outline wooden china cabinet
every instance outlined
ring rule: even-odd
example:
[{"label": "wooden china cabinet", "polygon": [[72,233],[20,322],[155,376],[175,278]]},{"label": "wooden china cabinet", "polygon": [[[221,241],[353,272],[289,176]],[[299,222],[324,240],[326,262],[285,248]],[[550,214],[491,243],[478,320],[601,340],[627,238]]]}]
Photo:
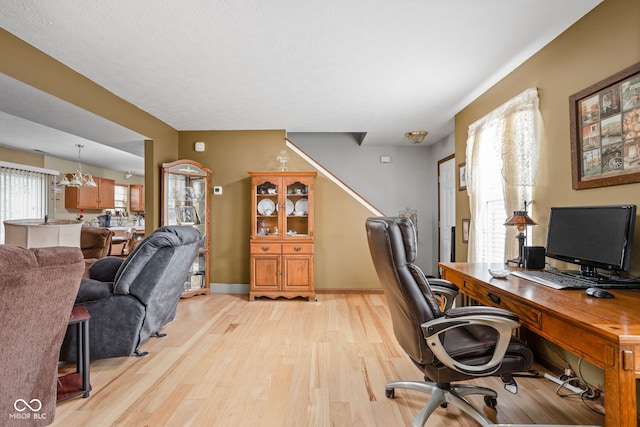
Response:
[{"label": "wooden china cabinet", "polygon": [[187,225],[195,228],[203,235],[198,253],[191,267],[188,275],[185,279],[183,297],[187,297],[201,294],[208,294],[210,266],[209,255],[210,227],[210,213],[209,209],[210,191],[210,180],[211,170],[199,163],[191,160],[179,160],[169,163],[163,163],[162,210],[161,225]]},{"label": "wooden china cabinet", "polygon": [[316,300],[314,272],[314,188],[315,172],[250,172],[252,187],[252,203],[250,249],[250,301],[261,296],[273,298],[280,297],[292,298],[297,297],[304,297],[310,300]]}]

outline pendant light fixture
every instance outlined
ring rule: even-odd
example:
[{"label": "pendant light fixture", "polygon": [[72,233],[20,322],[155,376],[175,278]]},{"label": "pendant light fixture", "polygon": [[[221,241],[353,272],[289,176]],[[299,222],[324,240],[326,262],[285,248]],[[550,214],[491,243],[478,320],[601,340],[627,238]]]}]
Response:
[{"label": "pendant light fixture", "polygon": [[78,167],[77,171],[73,174],[70,181],[65,175],[58,185],[62,185],[70,187],[78,187],[82,186],[89,187],[98,187],[93,178],[91,174],[84,174],[82,170],[81,159],[81,149],[85,146],[80,144],[74,144],[78,149]]}]

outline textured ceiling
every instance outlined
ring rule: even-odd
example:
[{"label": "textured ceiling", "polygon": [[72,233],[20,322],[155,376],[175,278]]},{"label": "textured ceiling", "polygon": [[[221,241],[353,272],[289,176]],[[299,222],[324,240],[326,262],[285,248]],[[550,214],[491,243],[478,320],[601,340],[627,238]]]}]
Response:
[{"label": "textured ceiling", "polygon": [[0,26],[128,101],[180,130],[285,129],[289,132],[344,132],[365,133],[364,145],[408,144],[403,135],[408,130],[425,129],[430,132],[426,142],[436,142],[453,131],[453,115],[597,5],[601,0],[395,0],[329,0],[315,3],[290,0],[194,0],[186,1],[152,0],[2,0],[0,4]]}]

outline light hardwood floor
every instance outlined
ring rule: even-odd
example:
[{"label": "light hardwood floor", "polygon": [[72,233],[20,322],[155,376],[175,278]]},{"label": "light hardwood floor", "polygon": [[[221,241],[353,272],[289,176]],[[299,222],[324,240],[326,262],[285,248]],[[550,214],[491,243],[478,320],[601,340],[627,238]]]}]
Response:
[{"label": "light hardwood floor", "polygon": [[[261,299],[250,303],[245,295],[215,295],[189,298],[180,302],[176,319],[163,330],[169,336],[162,338],[150,338],[140,349],[150,352],[148,356],[100,360],[91,362],[91,381],[93,388],[89,399],[75,398],[57,404],[54,426],[233,426],[292,427],[355,426],[370,427],[409,426],[428,396],[414,391],[396,389],[396,399],[385,398],[385,381],[395,379],[420,379],[421,375],[396,343],[384,294],[319,294],[318,301]],[[470,398],[492,419],[500,423],[575,424],[604,425],[603,417],[591,411],[577,398],[561,398],[555,395],[556,385],[545,379],[518,378],[519,394],[513,395],[505,391],[499,378],[473,380],[499,392],[497,412],[484,406],[481,396]],[[476,426],[473,421],[453,407],[438,409],[426,426]]]}]

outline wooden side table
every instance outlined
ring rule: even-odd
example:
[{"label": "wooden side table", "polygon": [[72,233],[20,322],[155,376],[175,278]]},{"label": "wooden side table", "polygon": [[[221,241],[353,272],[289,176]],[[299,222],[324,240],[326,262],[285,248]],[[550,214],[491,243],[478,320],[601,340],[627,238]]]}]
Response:
[{"label": "wooden side table", "polygon": [[58,378],[57,396],[57,402],[62,401],[80,395],[84,398],[88,397],[91,390],[90,379],[89,331],[89,322],[90,316],[85,306],[74,306],[68,323],[69,327],[76,326],[77,347],[76,366],[76,372],[64,375]]}]

